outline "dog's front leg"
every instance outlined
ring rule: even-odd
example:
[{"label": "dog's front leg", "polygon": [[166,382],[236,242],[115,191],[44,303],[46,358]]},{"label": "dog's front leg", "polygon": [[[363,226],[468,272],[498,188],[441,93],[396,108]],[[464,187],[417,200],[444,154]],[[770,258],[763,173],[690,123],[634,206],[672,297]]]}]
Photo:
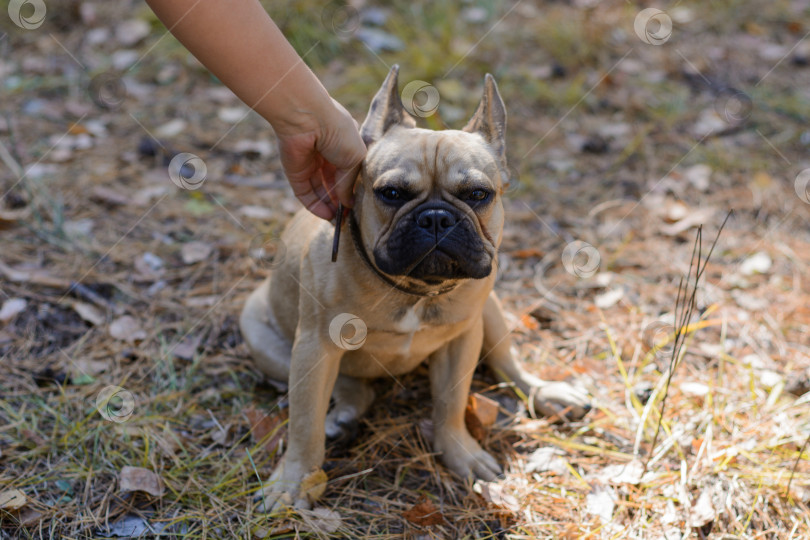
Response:
[{"label": "dog's front leg", "polygon": [[317,477],[324,459],[325,451],[325,420],[333,388],[338,374],[342,351],[330,341],[310,331],[301,332],[300,326],[293,348],[290,367],[289,392],[288,448],[259,496],[263,498],[263,510],[273,512],[289,507],[308,509],[311,505],[312,483],[318,483]]},{"label": "dog's front leg", "polygon": [[483,325],[480,316],[470,329],[431,355],[429,369],[434,411],[434,442],[435,450],[441,453],[443,461],[451,470],[464,477],[475,475],[483,480],[492,481],[501,471],[497,461],[479,445],[469,433],[465,424],[465,410],[473,374],[477,364],[483,338]]}]

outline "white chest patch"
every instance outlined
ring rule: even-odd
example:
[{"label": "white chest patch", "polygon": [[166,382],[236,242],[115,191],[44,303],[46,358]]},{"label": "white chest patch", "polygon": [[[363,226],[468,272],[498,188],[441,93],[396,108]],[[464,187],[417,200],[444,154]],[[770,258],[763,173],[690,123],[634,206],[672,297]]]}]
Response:
[{"label": "white chest patch", "polygon": [[416,305],[407,310],[404,316],[397,322],[395,327],[397,332],[400,332],[406,334],[412,334],[422,329],[424,325],[416,311]]}]

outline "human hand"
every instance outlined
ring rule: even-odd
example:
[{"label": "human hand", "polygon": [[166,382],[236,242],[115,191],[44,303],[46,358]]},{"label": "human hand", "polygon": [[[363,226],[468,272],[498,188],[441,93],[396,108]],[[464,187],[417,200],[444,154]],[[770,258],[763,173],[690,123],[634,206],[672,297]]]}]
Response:
[{"label": "human hand", "polygon": [[330,221],[336,214],[338,201],[348,208],[354,206],[353,187],[362,161],[366,153],[366,147],[360,136],[358,124],[340,104],[332,99],[330,110],[318,116],[317,127],[299,132],[292,130],[277,131],[282,166],[295,195],[308,210],[319,217]]}]

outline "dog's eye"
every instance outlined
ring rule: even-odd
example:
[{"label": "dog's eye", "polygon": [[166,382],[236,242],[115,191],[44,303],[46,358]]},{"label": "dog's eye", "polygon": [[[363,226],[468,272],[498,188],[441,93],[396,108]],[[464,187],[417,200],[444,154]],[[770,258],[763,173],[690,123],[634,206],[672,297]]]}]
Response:
[{"label": "dog's eye", "polygon": [[487,191],[482,189],[476,189],[468,193],[466,197],[467,201],[475,203],[479,203],[484,201],[488,199],[491,194]]},{"label": "dog's eye", "polygon": [[411,194],[407,191],[400,188],[390,187],[385,187],[376,191],[377,195],[385,202],[391,204],[397,204],[402,203],[412,198]]}]

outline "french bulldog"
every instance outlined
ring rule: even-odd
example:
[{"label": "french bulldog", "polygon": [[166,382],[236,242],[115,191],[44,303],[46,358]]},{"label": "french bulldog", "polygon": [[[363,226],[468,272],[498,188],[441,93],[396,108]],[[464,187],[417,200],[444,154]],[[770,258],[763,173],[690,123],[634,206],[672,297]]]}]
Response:
[{"label": "french bulldog", "polygon": [[280,236],[286,249],[283,260],[248,298],[240,317],[240,329],[258,368],[269,377],[289,384],[288,448],[258,497],[268,512],[290,507],[308,509],[323,487],[313,490],[313,483],[323,483],[322,465],[327,437],[337,437],[358,421],[375,399],[369,379],[401,375],[428,361],[433,408],[434,448],[446,466],[459,475],[492,480],[502,472],[497,461],[471,436],[465,426],[465,411],[473,373],[480,359],[501,379],[511,382],[533,401],[535,411],[577,420],[589,410],[587,394],[564,382],[547,382],[527,372],[515,358],[501,305],[493,290],[504,221],[502,194],[508,178],[505,141],[506,111],[493,76],[486,74],[482,102],[463,130],[420,130],[402,105],[398,89],[398,66],[393,67],[373,100],[360,132],[369,149],[355,187],[355,205],[342,226],[337,264],[330,261],[333,230],[330,224],[301,209]]}]

